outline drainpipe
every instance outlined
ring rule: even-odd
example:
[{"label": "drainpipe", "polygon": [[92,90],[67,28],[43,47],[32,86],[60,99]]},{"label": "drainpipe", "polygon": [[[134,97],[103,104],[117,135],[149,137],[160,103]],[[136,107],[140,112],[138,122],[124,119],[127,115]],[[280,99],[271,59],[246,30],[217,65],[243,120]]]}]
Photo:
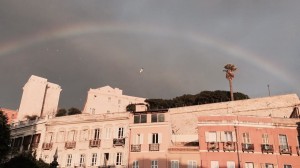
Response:
[{"label": "drainpipe", "polygon": [[129,128],[129,135],[128,140],[129,146],[128,159],[128,168],[131,166],[129,166],[130,164],[130,157],[131,147],[130,149],[131,145],[131,141],[130,143],[131,137],[131,128]]},{"label": "drainpipe", "polygon": [[236,142],[237,146],[236,144],[237,148],[237,154],[238,164],[238,168],[241,168],[240,163],[239,151],[239,147],[238,138],[237,126],[236,125],[234,126],[235,132],[236,136],[235,134],[236,138]]}]

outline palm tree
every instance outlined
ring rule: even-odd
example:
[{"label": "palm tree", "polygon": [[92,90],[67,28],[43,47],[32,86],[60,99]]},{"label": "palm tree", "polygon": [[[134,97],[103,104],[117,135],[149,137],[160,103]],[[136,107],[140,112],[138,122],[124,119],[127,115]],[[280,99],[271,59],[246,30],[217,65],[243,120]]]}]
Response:
[{"label": "palm tree", "polygon": [[232,81],[234,77],[234,71],[238,70],[237,69],[234,64],[228,64],[223,67],[226,69],[222,71],[226,72],[226,78],[227,78],[229,82],[230,88],[231,101],[235,100],[234,99],[233,95],[232,82]]}]

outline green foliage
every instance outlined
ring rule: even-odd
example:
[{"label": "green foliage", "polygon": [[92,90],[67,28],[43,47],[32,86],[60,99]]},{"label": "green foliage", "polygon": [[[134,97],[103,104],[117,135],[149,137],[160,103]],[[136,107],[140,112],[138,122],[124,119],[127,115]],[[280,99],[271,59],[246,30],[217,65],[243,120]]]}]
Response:
[{"label": "green foliage", "polygon": [[27,153],[23,153],[11,159],[7,162],[1,165],[0,164],[0,168],[49,168],[50,166],[50,165],[46,163],[42,160],[37,160],[32,156],[31,152]]},{"label": "green foliage", "polygon": [[130,104],[126,107],[126,111],[131,111],[131,112],[135,111],[136,107],[135,108],[135,104]]},{"label": "green foliage", "polygon": [[67,114],[67,110],[65,109],[59,109],[56,114],[55,116],[58,117],[62,116],[66,116]]},{"label": "green foliage", "polygon": [[3,111],[0,111],[0,163],[1,163],[5,160],[6,156],[8,153],[10,149],[10,128],[8,124],[8,120],[6,116],[7,115],[4,115]]},{"label": "green foliage", "polygon": [[71,108],[70,108],[67,110],[63,108],[58,110],[55,116],[58,117],[69,115],[74,115],[83,113],[78,109],[73,107]]},{"label": "green foliage", "polygon": [[36,115],[30,115],[32,116],[27,115],[25,116],[27,120],[35,120],[39,117]]},{"label": "green foliage", "polygon": [[[145,103],[146,102],[150,105],[150,109],[164,109],[178,107],[188,106],[204,104],[222,102],[230,101],[230,92],[217,90],[218,91],[203,91],[198,94],[194,95],[187,94],[167,100],[163,99],[146,99]],[[234,100],[238,100],[249,99],[249,96],[246,95],[242,93],[236,92],[238,93],[234,93]]]},{"label": "green foliage", "polygon": [[69,109],[68,110],[68,115],[72,115],[81,114],[82,112],[78,109],[73,107]]}]

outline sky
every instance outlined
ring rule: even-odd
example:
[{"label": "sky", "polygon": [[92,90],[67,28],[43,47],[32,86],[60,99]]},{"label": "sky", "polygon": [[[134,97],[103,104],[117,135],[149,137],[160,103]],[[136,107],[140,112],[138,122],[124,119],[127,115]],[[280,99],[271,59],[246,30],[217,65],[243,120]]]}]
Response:
[{"label": "sky", "polygon": [[[26,4],[19,0],[0,0],[0,107],[18,109],[22,95],[22,88],[31,75],[47,78],[49,82],[59,84],[62,89],[59,104],[60,109],[74,107],[82,109],[86,100],[88,89],[109,86],[123,89],[123,94],[147,98],[161,98],[168,99],[185,94],[196,94],[202,91],[229,90],[229,85],[223,70],[226,63],[235,64],[237,68],[233,82],[233,88],[235,92],[241,92],[255,98],[269,96],[268,85],[271,96],[294,93],[300,95],[300,16],[300,1],[266,0],[262,1],[254,0],[155,0],[58,0],[26,0]],[[139,74],[141,68],[145,70]]]}]

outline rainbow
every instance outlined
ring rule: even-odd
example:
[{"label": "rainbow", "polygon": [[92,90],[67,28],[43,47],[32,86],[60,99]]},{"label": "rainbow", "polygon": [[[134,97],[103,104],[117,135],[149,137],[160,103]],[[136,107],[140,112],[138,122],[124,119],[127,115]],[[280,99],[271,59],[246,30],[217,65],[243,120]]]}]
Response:
[{"label": "rainbow", "polygon": [[48,41],[74,37],[88,34],[101,33],[125,33],[144,34],[161,36],[177,38],[183,40],[189,41],[198,45],[205,45],[212,48],[224,53],[228,55],[245,61],[277,77],[291,86],[296,88],[296,82],[293,77],[283,70],[278,68],[278,66],[273,64],[269,61],[264,59],[260,56],[254,53],[240,47],[213,37],[202,34],[198,32],[180,32],[175,30],[160,26],[160,27],[152,25],[138,24],[110,23],[101,24],[89,23],[80,23],[72,25],[65,25],[61,27],[55,29],[37,33],[33,35],[26,37],[16,39],[18,40],[13,40],[4,44],[1,44],[0,49],[0,57],[4,57],[5,55],[9,55],[35,45]]}]

